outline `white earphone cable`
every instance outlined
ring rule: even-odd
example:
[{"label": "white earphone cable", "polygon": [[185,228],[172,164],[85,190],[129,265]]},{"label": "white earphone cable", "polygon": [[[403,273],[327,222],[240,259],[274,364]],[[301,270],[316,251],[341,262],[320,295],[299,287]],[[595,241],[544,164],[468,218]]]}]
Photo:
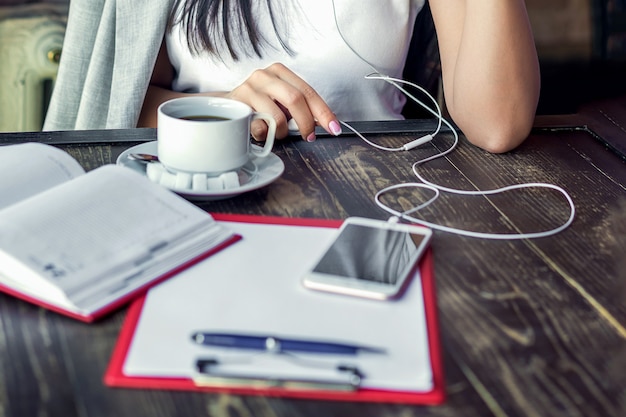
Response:
[{"label": "white earphone cable", "polygon": [[[412,100],[437,118],[438,124],[435,131],[396,148],[387,148],[374,143],[344,121],[340,121],[342,125],[346,127],[368,144],[378,149],[393,152],[409,150],[429,142],[441,131],[442,122],[449,128],[454,138],[452,145],[447,149],[432,156],[421,159],[412,165],[412,170],[421,183],[408,183],[392,185],[377,192],[374,198],[377,205],[389,213],[404,220],[442,231],[470,237],[503,240],[526,239],[545,237],[556,234],[566,229],[573,222],[575,215],[575,205],[569,194],[561,187],[552,184],[542,183],[522,183],[485,191],[474,191],[454,189],[438,185],[425,179],[418,171],[419,166],[429,161],[445,156],[455,149],[459,141],[459,136],[456,130],[448,120],[443,117],[441,109],[436,100],[423,88],[415,83],[381,74],[348,43],[339,26],[334,0],[332,0],[333,14],[337,31],[345,44],[356,56],[372,68],[373,72],[365,76],[366,79],[377,80],[382,80],[392,85]],[[555,190],[564,196],[569,206],[570,213],[568,219],[561,225],[550,230],[528,233],[493,233],[477,232],[445,226],[419,219],[409,215],[431,205],[439,196],[441,192],[460,195],[473,196],[485,196],[497,194],[513,190],[530,188],[542,188]],[[425,202],[403,212],[395,210],[381,201],[382,196],[389,192],[401,188],[421,188],[433,191],[434,195]],[[433,103],[436,110],[432,109],[404,88],[403,85],[408,85],[418,90],[427,96]]]}]

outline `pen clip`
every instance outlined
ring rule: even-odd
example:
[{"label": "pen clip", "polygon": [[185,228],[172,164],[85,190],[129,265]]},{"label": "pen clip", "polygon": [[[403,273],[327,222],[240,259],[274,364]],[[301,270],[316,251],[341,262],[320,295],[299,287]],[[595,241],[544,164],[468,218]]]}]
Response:
[{"label": "pen clip", "polygon": [[200,387],[241,388],[260,390],[274,388],[290,390],[297,390],[346,391],[354,391],[358,389],[364,376],[355,365],[337,364],[330,372],[334,373],[328,379],[318,378],[301,378],[267,377],[231,374],[219,368],[223,365],[217,358],[202,358],[195,361],[196,374],[193,379],[195,385]]}]

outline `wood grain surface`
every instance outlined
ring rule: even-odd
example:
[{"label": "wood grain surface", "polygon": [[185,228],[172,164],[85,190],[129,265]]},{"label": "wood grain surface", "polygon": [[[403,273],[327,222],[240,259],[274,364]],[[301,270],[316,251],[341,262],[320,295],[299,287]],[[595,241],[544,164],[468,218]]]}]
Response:
[{"label": "wood grain surface", "polygon": [[[462,140],[454,153],[418,168],[425,177],[438,184],[465,190],[485,190],[521,182],[546,182],[565,187],[577,207],[573,226],[555,236],[530,240],[498,241],[472,238],[436,231],[432,242],[440,322],[445,361],[447,402],[435,407],[294,400],[182,392],[115,389],[105,387],[101,381],[126,311],[122,310],[92,325],[77,322],[0,294],[0,417],[44,416],[268,416],[533,416],[616,417],[626,415],[625,351],[626,319],[624,254],[626,182],[625,158],[583,122],[575,126],[537,128],[520,148],[503,155],[491,155]],[[388,153],[374,149],[355,137],[321,138],[313,144],[287,138],[276,145],[274,151],[285,162],[286,172],[271,185],[230,199],[198,203],[206,211],[339,219],[354,215],[384,219],[390,216],[374,204],[373,195],[385,186],[417,181],[411,169],[412,163],[447,146],[452,136],[447,132],[428,145],[409,152]],[[529,232],[555,227],[567,219],[567,204],[560,194],[547,190],[529,190],[488,197],[444,196],[417,216],[438,224],[497,233]],[[121,131],[25,133],[0,135],[0,144],[34,140],[52,143],[72,153],[87,170],[113,161],[128,146],[156,138],[152,129]],[[401,126],[407,132],[371,133],[372,140],[394,147],[429,129],[428,123]],[[387,201],[405,209],[427,197],[424,192],[401,192],[388,196]]]}]

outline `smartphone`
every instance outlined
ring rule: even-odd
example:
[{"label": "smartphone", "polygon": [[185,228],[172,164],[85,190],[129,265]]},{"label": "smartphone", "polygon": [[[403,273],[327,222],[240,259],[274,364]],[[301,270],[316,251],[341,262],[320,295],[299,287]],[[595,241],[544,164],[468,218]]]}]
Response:
[{"label": "smartphone", "polygon": [[355,217],[349,217],[341,226],[336,237],[326,249],[315,265],[303,278],[303,285],[311,289],[382,300],[391,299],[399,296],[410,278],[414,275],[419,261],[429,244],[432,234],[430,229],[419,226]]}]

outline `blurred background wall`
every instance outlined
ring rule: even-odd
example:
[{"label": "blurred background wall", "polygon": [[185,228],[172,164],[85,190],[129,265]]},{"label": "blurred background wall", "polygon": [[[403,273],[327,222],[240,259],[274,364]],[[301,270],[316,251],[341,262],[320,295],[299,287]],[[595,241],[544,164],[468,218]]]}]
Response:
[{"label": "blurred background wall", "polygon": [[68,4],[68,0],[44,1],[0,0],[0,131],[34,131],[41,130],[56,77],[64,37]]},{"label": "blurred background wall", "polygon": [[574,113],[581,104],[589,101],[626,94],[626,0],[526,0],[542,70],[542,93],[538,112],[543,114]]}]

